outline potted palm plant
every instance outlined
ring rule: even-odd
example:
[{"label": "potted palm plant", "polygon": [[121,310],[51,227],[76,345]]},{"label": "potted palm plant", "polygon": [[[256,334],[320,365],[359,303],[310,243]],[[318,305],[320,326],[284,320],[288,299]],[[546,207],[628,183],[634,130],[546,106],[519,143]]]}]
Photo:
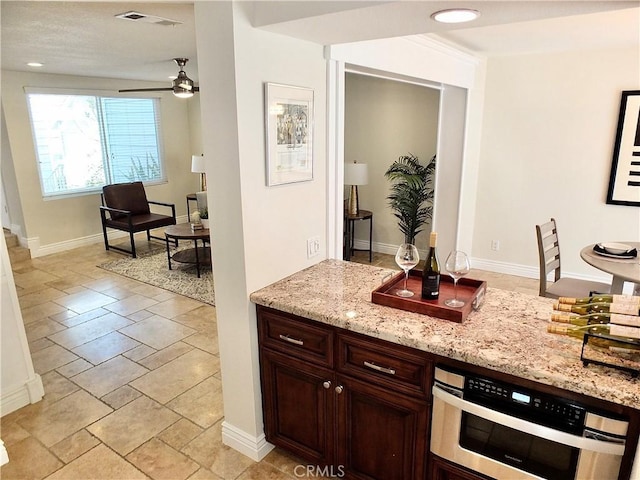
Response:
[{"label": "potted palm plant", "polygon": [[392,182],[391,193],[387,197],[390,206],[394,212],[394,216],[398,219],[398,225],[405,238],[405,243],[414,244],[416,235],[421,232],[421,228],[427,219],[432,218],[433,212],[434,188],[436,161],[435,154],[428,164],[422,165],[416,156],[410,153],[398,158],[385,173],[385,177]]}]

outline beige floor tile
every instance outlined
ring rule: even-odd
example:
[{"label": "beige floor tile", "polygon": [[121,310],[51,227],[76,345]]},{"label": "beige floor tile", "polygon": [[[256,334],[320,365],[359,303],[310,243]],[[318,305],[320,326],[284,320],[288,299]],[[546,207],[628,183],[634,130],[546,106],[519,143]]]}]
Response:
[{"label": "beige floor tile", "polygon": [[134,323],[129,320],[115,313],[112,313],[90,320],[60,332],[49,336],[50,339],[68,349],[72,349],[109,333],[127,326]]},{"label": "beige floor tile", "polygon": [[216,333],[212,334],[198,333],[185,338],[183,341],[188,344],[205,351],[211,354],[215,355],[219,354],[219,348],[218,337]]},{"label": "beige floor tile", "polygon": [[219,358],[198,350],[192,350],[184,355],[152,371],[132,382],[131,385],[145,394],[163,404],[175,398],[189,389],[198,384],[208,377],[219,371]]},{"label": "beige floor tile", "polygon": [[73,353],[84,358],[95,365],[99,364],[120,354],[130,350],[140,345],[140,343],[128,337],[117,332],[112,332],[107,334],[73,349]]},{"label": "beige floor tile", "polygon": [[59,277],[45,271],[37,269],[24,273],[14,273],[14,280],[16,285],[23,288],[27,288],[39,285],[42,285],[48,282],[54,281],[59,279]]},{"label": "beige floor tile", "polygon": [[[10,416],[4,416],[0,421],[0,426],[1,438],[6,447],[21,441],[31,436],[29,432],[20,426],[16,420],[7,418]],[[1,474],[0,478],[2,478]]]},{"label": "beige floor tile", "polygon": [[101,441],[87,431],[88,430],[82,429],[51,447],[51,451],[66,464],[87,452],[99,444]]},{"label": "beige floor tile", "polygon": [[140,392],[134,389],[127,385],[125,385],[102,397],[100,400],[107,404],[114,409],[118,409],[134,400],[142,395]]},{"label": "beige floor tile", "polygon": [[0,478],[8,480],[18,479],[33,480],[38,480],[43,479],[63,466],[63,463],[47,450],[42,444],[32,437],[28,437],[20,441],[11,445],[7,445],[7,451],[10,461],[0,468]]},{"label": "beige floor tile", "polygon": [[172,318],[172,320],[197,330],[202,333],[217,333],[217,320],[215,307],[207,305],[201,305],[200,307]]},{"label": "beige floor tile", "polygon": [[148,311],[149,310],[140,310],[136,312],[127,316],[127,318],[136,322],[138,322],[154,315],[153,313]]},{"label": "beige floor tile", "polygon": [[138,362],[143,359],[150,356],[158,351],[148,346],[143,344],[139,344],[138,346],[128,351],[123,353],[123,355],[131,360]]},{"label": "beige floor tile", "polygon": [[88,427],[88,430],[121,455],[126,455],[180,419],[179,415],[147,397],[142,396]]},{"label": "beige floor tile", "polygon": [[26,325],[36,321],[42,320],[50,316],[66,312],[66,308],[56,303],[49,301],[49,302],[26,308],[21,308],[23,320]]},{"label": "beige floor tile", "polygon": [[158,315],[147,318],[122,329],[118,330],[124,334],[155,349],[160,350],[197,332],[193,329]]},{"label": "beige floor tile", "polygon": [[42,381],[45,394],[44,398],[39,402],[45,405],[49,405],[81,389],[75,384],[56,371],[51,371],[41,376]]},{"label": "beige floor tile", "polygon": [[56,303],[77,313],[84,313],[94,309],[108,305],[117,301],[116,299],[95,291],[89,290],[88,289],[82,292],[69,295],[55,300]]},{"label": "beige floor tile", "polygon": [[84,389],[99,398],[140,377],[149,371],[140,365],[121,356],[119,356],[83,372],[73,377],[72,380]]},{"label": "beige floor tile", "polygon": [[165,405],[171,409],[203,428],[208,428],[223,418],[224,413],[223,409],[222,384],[220,380],[210,377],[177,397]]},{"label": "beige floor tile", "polygon": [[33,341],[29,343],[29,350],[32,354],[39,351],[52,345],[54,345],[55,344],[48,339],[49,338],[44,337]]},{"label": "beige floor tile", "polygon": [[187,297],[180,296],[176,296],[168,300],[163,301],[146,309],[151,312],[166,318],[172,318],[181,315],[198,308],[202,305],[202,303]]},{"label": "beige floor tile", "polygon": [[93,367],[94,365],[87,361],[79,357],[78,359],[57,369],[57,373],[58,372],[68,378],[72,377],[76,375]]},{"label": "beige floor tile", "polygon": [[66,330],[66,327],[55,321],[47,319],[44,319],[30,323],[25,324],[25,330],[28,342],[32,342],[62,331]]},{"label": "beige floor tile", "polygon": [[157,352],[147,356],[137,361],[142,365],[151,370],[155,369],[179,357],[194,349],[192,346],[181,341],[173,344],[159,351],[154,350],[152,351]]},{"label": "beige floor tile", "polygon": [[130,480],[147,479],[148,477],[104,445],[99,445],[94,448],[70,463],[46,479],[48,480]]},{"label": "beige floor tile", "polygon": [[[237,480],[291,480],[295,478],[279,470],[273,466],[267,463],[255,463],[248,467],[241,475],[237,477]],[[300,469],[300,472],[304,472],[303,477],[313,477],[313,474],[307,475],[305,470]]]},{"label": "beige floor tile", "polygon": [[184,480],[194,473],[200,468],[198,464],[184,455],[175,450],[158,439],[151,439],[150,441],[140,446],[125,458],[155,480]]},{"label": "beige floor tile", "polygon": [[46,407],[41,415],[25,417],[19,420],[19,424],[45,445],[49,447],[59,442],[68,436],[107,415],[113,410],[84,391],[78,391]]},{"label": "beige floor tile", "polygon": [[127,316],[132,314],[141,310],[147,309],[158,303],[156,300],[142,295],[134,294],[121,300],[119,300],[107,306],[106,308],[113,312],[117,313],[120,315]]},{"label": "beige floor tile", "polygon": [[183,418],[169,427],[157,436],[160,439],[170,446],[177,450],[180,450],[189,442],[202,433],[203,429],[189,420]]},{"label": "beige floor tile", "polygon": [[51,319],[55,320],[69,328],[106,315],[110,314],[111,312],[103,308],[97,308],[81,314],[78,314],[69,310],[61,314],[50,316]]},{"label": "beige floor tile", "polygon": [[221,422],[218,423],[206,430],[183,448],[182,452],[197,461],[199,464],[208,469],[223,479],[234,479],[255,462],[233,449],[223,444],[221,437]]},{"label": "beige floor tile", "polygon": [[188,480],[221,480],[221,477],[220,477],[212,472],[208,469],[204,468],[200,468],[197,472],[190,476]]},{"label": "beige floor tile", "polygon": [[33,365],[36,372],[42,374],[72,362],[78,358],[78,356],[66,349],[56,344],[54,344],[46,348],[32,354]]},{"label": "beige floor tile", "polygon": [[20,306],[23,308],[27,308],[35,306],[63,297],[67,295],[66,293],[60,290],[53,288],[49,287],[45,287],[35,292],[24,295],[21,296],[19,300]]}]

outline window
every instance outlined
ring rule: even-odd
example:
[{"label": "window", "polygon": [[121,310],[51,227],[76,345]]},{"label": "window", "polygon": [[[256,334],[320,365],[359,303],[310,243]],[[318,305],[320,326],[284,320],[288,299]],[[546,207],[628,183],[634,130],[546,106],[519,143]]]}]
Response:
[{"label": "window", "polygon": [[160,181],[165,179],[160,138],[159,99],[151,98],[117,98],[87,95],[28,93],[28,98],[43,196],[48,197],[99,190],[105,184],[136,181]]}]

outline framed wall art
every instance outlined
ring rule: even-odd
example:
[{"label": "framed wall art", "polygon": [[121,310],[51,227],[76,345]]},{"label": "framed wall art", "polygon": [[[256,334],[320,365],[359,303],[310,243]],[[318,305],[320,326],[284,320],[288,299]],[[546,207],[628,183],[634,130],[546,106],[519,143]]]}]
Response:
[{"label": "framed wall art", "polygon": [[266,186],[272,186],[313,180],[313,125],[314,93],[312,89],[265,82],[266,169]]},{"label": "framed wall art", "polygon": [[608,191],[606,204],[640,206],[640,90],[633,91],[623,91],[621,101]]}]

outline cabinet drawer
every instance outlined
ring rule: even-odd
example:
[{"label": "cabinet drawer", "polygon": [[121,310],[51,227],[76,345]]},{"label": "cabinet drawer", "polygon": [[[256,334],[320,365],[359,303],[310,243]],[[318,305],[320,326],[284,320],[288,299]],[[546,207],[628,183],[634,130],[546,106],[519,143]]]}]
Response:
[{"label": "cabinet drawer", "polygon": [[338,335],[338,371],[348,374],[387,388],[423,398],[430,398],[430,389],[431,363],[426,357],[411,349],[385,341],[347,333]]},{"label": "cabinet drawer", "polygon": [[262,307],[258,307],[258,316],[259,339],[261,346],[282,352],[288,355],[312,362],[319,365],[333,367],[333,353],[334,333],[331,327],[310,321],[297,316]]}]

